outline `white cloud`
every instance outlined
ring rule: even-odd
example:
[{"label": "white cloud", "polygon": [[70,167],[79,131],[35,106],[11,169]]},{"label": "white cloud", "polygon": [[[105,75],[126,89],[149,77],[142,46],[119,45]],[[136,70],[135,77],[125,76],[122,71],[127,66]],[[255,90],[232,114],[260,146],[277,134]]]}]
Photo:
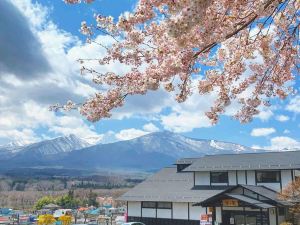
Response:
[{"label": "white cloud", "polygon": [[263,108],[262,110],[261,108],[259,114],[254,117],[257,118],[264,122],[268,121],[274,114],[271,110],[272,109],[267,108]]},{"label": "white cloud", "polygon": [[187,132],[191,131],[196,128],[205,127],[211,127],[211,124],[208,118],[204,115],[197,114],[195,113],[182,112],[180,113],[172,113],[166,116],[161,116],[162,125],[163,125],[166,130],[170,130],[171,131],[180,133],[183,132]]},{"label": "white cloud", "polygon": [[116,136],[115,137],[119,140],[128,140],[133,139],[147,134],[150,133],[142,130],[141,130],[133,128],[129,128],[131,129],[126,129],[122,130],[114,135]]},{"label": "white cloud", "polygon": [[290,100],[289,104],[286,106],[286,110],[296,113],[300,113],[300,95],[299,95],[297,96],[296,96]]},{"label": "white cloud", "polygon": [[70,99],[78,102],[82,102],[84,97],[88,97],[96,91],[95,87],[84,79],[79,76],[79,66],[75,61],[68,53],[72,49],[82,45],[78,38],[69,33],[59,29],[48,17],[49,9],[37,3],[33,3],[29,0],[15,0],[11,1],[27,19],[24,23],[28,22],[30,28],[35,36],[41,44],[42,50],[48,61],[51,67],[51,71],[47,73],[43,74],[43,79],[33,79],[22,80],[14,74],[3,74],[0,84],[0,125],[1,129],[0,138],[0,144],[4,144],[10,141],[22,140],[25,142],[32,142],[56,135],[63,135],[74,134],[80,137],[94,136],[98,136],[93,126],[89,126],[80,115],[76,112],[61,113],[58,115],[48,110],[49,105],[57,103],[63,103]]},{"label": "white cloud", "polygon": [[63,135],[65,136],[70,134],[74,134],[79,137],[82,138],[94,136],[97,136],[97,134],[94,130],[94,128],[90,126],[90,128],[80,117],[72,116],[57,116],[55,122],[49,126],[49,131],[54,133],[58,135]]},{"label": "white cloud", "polygon": [[278,136],[270,139],[270,145],[266,146],[253,145],[252,148],[257,149],[261,149],[277,151],[281,151],[296,150],[300,150],[300,142],[290,137],[284,136]]},{"label": "white cloud", "polygon": [[277,131],[273,128],[256,128],[251,131],[251,136],[258,137],[263,136],[267,136],[271,134],[276,132]]},{"label": "white cloud", "polygon": [[[5,144],[3,143],[13,141],[34,142],[39,141],[45,138],[49,132],[56,136],[74,134],[80,138],[84,138],[90,136],[96,136],[98,135],[93,126],[88,126],[86,122],[74,112],[67,115],[55,115],[55,113],[50,111],[45,107],[33,101],[29,101],[20,106],[19,106],[18,110],[14,110],[13,113],[7,113],[7,111],[0,111],[0,124],[1,128],[0,135],[0,143]],[[38,133],[34,130],[45,130]]]},{"label": "white cloud", "polygon": [[7,139],[7,137],[10,137],[9,141],[11,142],[15,142],[24,144],[28,144],[40,141],[40,139],[36,133],[33,130],[25,128],[23,129],[16,129],[4,130],[0,129],[0,140],[3,139]]},{"label": "white cloud", "polygon": [[[74,134],[84,139],[93,144],[101,142],[106,143],[122,140],[131,139],[149,133],[150,129],[155,130],[155,126],[145,126],[146,131],[135,129],[131,129],[123,130],[117,133],[110,131],[103,134],[98,134],[95,130],[93,126],[89,126],[78,113],[74,112],[62,113],[58,116],[48,110],[48,106],[57,102],[63,103],[69,99],[79,102],[90,96],[96,92],[96,86],[86,79],[79,76],[79,69],[80,65],[75,62],[78,58],[88,58],[92,56],[104,54],[103,49],[90,45],[80,43],[77,38],[66,32],[57,28],[52,22],[46,22],[44,17],[47,13],[47,9],[33,4],[27,0],[23,2],[21,0],[18,5],[33,22],[32,28],[40,39],[46,55],[53,69],[54,70],[42,80],[37,81],[33,80],[25,83],[17,78],[12,74],[8,74],[0,85],[0,125],[2,130],[0,134],[0,144],[4,144],[10,141],[21,138],[28,142],[37,141],[45,137],[50,138],[54,135],[65,135]],[[116,112],[116,117],[122,118],[131,116],[138,112],[137,114],[152,113],[159,113],[164,102],[167,98],[158,98],[166,95],[161,92],[149,92],[148,96],[140,96],[129,98],[125,107]],[[118,64],[112,64],[100,69],[104,72],[115,69],[115,72],[124,73],[127,68]],[[42,15],[40,18],[34,19],[35,14]],[[34,129],[39,129],[39,132],[35,133]],[[70,48],[66,48],[72,44],[75,45]],[[44,29],[40,29],[41,22]],[[105,38],[102,35],[97,38]],[[35,12],[29,10],[34,8]],[[147,98],[149,95],[152,101]],[[37,13],[41,10],[41,14]]]},{"label": "white cloud", "polygon": [[[185,102],[181,103],[177,103],[174,99],[174,94],[169,97],[171,100],[167,105],[172,111],[166,115],[161,115],[160,118],[161,123],[165,129],[170,131],[179,133],[183,132],[187,132],[191,131],[196,128],[202,128],[211,127],[212,125],[205,113],[210,110],[210,108],[213,104],[217,96],[216,92],[211,93],[206,95],[200,95],[196,90]],[[199,80],[193,80],[192,86],[197,86]]]},{"label": "white cloud", "polygon": [[262,149],[262,147],[258,145],[252,145],[251,148],[254,149]]},{"label": "white cloud", "polygon": [[285,134],[289,134],[290,132],[290,130],[286,129],[282,132]]},{"label": "white cloud", "polygon": [[147,123],[149,124],[145,124],[143,127],[143,129],[147,132],[158,132],[159,130],[159,128],[152,123]]},{"label": "white cloud", "polygon": [[290,118],[287,116],[283,115],[279,115],[275,117],[275,119],[281,122],[285,122],[289,120]]},{"label": "white cloud", "polygon": [[276,150],[285,150],[300,149],[300,142],[292,138],[284,136],[279,136],[271,139],[271,145],[266,147],[265,148],[265,149]]}]

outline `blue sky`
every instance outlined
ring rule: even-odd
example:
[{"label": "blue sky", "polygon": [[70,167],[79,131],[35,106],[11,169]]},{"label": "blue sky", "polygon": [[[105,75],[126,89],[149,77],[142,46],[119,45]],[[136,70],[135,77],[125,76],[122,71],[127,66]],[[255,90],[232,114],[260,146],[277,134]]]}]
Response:
[{"label": "blue sky", "polygon": [[[161,90],[157,92],[151,92],[145,96],[136,96],[128,99],[124,108],[113,111],[113,117],[96,123],[89,123],[76,112],[64,112],[56,114],[48,111],[48,106],[57,102],[62,103],[70,99],[80,102],[93,94],[96,88],[88,79],[79,75],[79,66],[75,60],[80,57],[103,56],[103,50],[85,43],[85,38],[78,32],[82,20],[93,23],[93,14],[98,13],[118,17],[121,13],[134,10],[136,0],[121,0],[117,1],[99,0],[92,4],[67,5],[61,0],[5,0],[0,3],[12,18],[20,18],[13,20],[2,15],[2,21],[6,21],[0,35],[0,41],[6,45],[0,45],[0,50],[6,54],[0,54],[0,77],[1,81],[0,88],[0,145],[15,142],[29,143],[73,133],[78,136],[90,142],[109,142],[129,139],[152,132],[167,130],[179,133],[190,137],[202,139],[214,139],[232,142],[250,146],[272,149],[293,148],[300,148],[300,116],[300,95],[291,96],[284,101],[275,100],[270,108],[265,108],[250,124],[241,124],[230,116],[237,110],[237,106],[231,106],[216,126],[211,126],[204,114],[214,99],[209,96],[201,97],[195,93],[185,104],[175,103],[173,96]],[[104,70],[112,69],[126,70],[126,68],[116,64]],[[97,36],[99,41],[109,41],[107,37]],[[299,82],[294,86],[299,90]]]}]

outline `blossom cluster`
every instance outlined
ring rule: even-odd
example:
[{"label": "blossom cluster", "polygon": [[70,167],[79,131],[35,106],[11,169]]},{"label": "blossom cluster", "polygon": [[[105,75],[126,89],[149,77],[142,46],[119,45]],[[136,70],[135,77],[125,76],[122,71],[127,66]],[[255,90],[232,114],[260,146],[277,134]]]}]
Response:
[{"label": "blossom cluster", "polygon": [[[81,113],[93,122],[105,117],[109,117],[112,109],[122,106],[127,95],[144,94],[149,90],[156,90],[163,86],[168,92],[175,92],[177,102],[183,102],[196,90],[192,85],[195,76],[199,80],[198,89],[199,94],[206,95],[215,92],[218,96],[207,115],[213,123],[217,123],[219,117],[233,101],[238,101],[241,107],[234,116],[242,122],[248,122],[258,113],[261,105],[268,106],[272,97],[284,98],[293,91],[288,84],[299,74],[299,23],[299,15],[300,1],[258,0],[139,0],[136,10],[132,13],[122,16],[114,23],[114,18],[100,15],[95,16],[96,26],[88,26],[84,21],[81,25],[81,32],[91,38],[98,31],[113,37],[115,43],[108,47],[106,56],[98,60],[101,65],[109,64],[115,61],[131,66],[131,71],[125,74],[116,74],[112,72],[104,74],[97,72],[91,68],[83,67],[83,72],[90,72],[96,74],[95,83],[108,85],[110,89],[105,93],[98,93],[80,107]],[[69,3],[78,3],[78,0],[65,0]]]}]

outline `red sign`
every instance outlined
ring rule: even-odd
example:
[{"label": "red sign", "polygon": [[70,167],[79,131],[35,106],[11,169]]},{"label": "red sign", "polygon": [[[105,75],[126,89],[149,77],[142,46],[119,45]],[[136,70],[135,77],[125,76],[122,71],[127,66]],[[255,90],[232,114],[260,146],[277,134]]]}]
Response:
[{"label": "red sign", "polygon": [[209,221],[209,216],[211,215],[205,214],[201,214],[200,219],[202,221]]},{"label": "red sign", "polygon": [[210,214],[201,214],[200,217],[200,225],[212,225],[212,215]]}]

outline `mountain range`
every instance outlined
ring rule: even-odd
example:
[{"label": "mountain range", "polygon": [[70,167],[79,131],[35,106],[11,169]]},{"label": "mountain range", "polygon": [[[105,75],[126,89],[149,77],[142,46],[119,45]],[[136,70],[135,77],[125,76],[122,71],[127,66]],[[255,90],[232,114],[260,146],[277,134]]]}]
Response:
[{"label": "mountain range", "polygon": [[70,135],[23,146],[17,145],[0,146],[0,169],[29,168],[58,168],[95,171],[106,170],[124,170],[153,171],[165,166],[172,164],[176,159],[186,157],[197,157],[209,154],[228,154],[258,151],[251,148],[238,144],[214,140],[196,139],[190,138],[177,134],[169,132],[155,132],[131,140],[115,142],[115,143],[91,145],[74,135]]}]

